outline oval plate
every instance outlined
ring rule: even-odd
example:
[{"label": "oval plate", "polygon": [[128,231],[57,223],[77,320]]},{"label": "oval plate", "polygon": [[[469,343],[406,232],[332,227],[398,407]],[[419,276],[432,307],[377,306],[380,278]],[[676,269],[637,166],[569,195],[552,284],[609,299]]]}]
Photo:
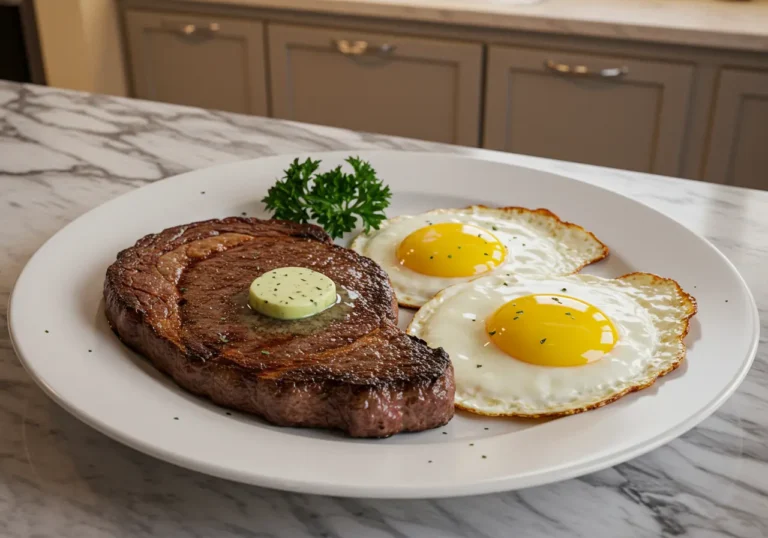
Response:
[{"label": "oval plate", "polygon": [[[359,157],[369,160],[395,194],[388,216],[476,204],[545,207],[593,232],[613,250],[609,258],[585,271],[610,278],[634,271],[648,271],[675,279],[698,299],[699,310],[686,341],[690,350],[683,366],[651,387],[595,411],[556,420],[542,421],[489,418],[460,413],[445,428],[381,440],[353,440],[334,432],[274,427],[252,416],[227,411],[182,390],[118,341],[105,321],[101,296],[104,273],[119,251],[145,235],[177,224],[233,215],[265,216],[260,199],[294,157],[279,156],[218,166],[173,177],[126,194],[87,213],[61,230],[33,255],[15,286],[10,305],[10,330],[15,349],[30,374],[51,397],[75,416],[116,440],[168,462],[229,479],[280,489],[321,494],[376,497],[441,497],[492,492],[538,485],[592,472],[628,460],[679,436],[712,413],[736,388],[748,370],[756,350],[759,333],[757,309],[746,284],[731,263],[709,242],[657,211],[618,194],[565,177],[511,165],[456,156],[391,152],[362,152]],[[312,154],[323,160],[322,169],[340,164],[347,153]],[[413,314],[403,309],[400,326],[405,326]]]}]

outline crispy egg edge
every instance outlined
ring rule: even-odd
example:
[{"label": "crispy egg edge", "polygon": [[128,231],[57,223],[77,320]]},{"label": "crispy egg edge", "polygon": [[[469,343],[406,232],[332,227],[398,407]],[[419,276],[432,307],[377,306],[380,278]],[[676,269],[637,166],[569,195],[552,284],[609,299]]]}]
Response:
[{"label": "crispy egg edge", "polygon": [[[521,214],[535,214],[552,219],[558,224],[584,233],[588,236],[600,247],[600,251],[594,258],[586,260],[582,265],[569,274],[579,273],[583,268],[606,258],[609,254],[609,247],[597,238],[594,233],[587,230],[582,226],[563,220],[553,212],[545,208],[532,209],[516,206],[492,207],[481,204],[476,204],[461,208],[455,208],[461,210],[488,209],[498,211]],[[364,256],[363,249],[369,237],[365,232],[361,232],[352,241],[349,248]],[[425,304],[412,304],[398,298],[398,303],[402,308],[419,309]],[[383,221],[378,231],[383,230],[390,224],[405,217],[399,216]],[[418,215],[443,214],[454,209],[435,209]],[[481,278],[489,274],[482,274],[476,278]]]},{"label": "crispy egg edge", "polygon": [[[681,319],[683,327],[677,339],[680,345],[681,349],[668,368],[659,372],[656,376],[644,383],[630,387],[618,393],[610,395],[606,398],[581,407],[547,413],[528,414],[518,413],[491,413],[465,406],[457,402],[455,407],[478,415],[496,417],[513,417],[534,419],[549,418],[554,418],[573,415],[599,408],[614,402],[631,393],[639,391],[650,387],[660,378],[677,369],[685,359],[687,350],[684,340],[690,330],[690,320],[699,311],[695,297],[684,291],[676,280],[645,272],[632,272],[619,277],[614,280],[629,280],[635,277],[648,277],[655,283],[671,284],[675,289],[685,310],[685,315]],[[412,327],[416,320],[415,316],[405,332],[412,336],[419,336],[412,333]],[[437,294],[430,302],[440,300],[444,292],[451,288],[447,288]]]}]

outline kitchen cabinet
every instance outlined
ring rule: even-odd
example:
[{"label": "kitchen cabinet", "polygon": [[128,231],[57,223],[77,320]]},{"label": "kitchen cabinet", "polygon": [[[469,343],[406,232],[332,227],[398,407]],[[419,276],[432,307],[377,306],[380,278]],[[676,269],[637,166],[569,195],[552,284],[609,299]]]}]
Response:
[{"label": "kitchen cabinet", "polygon": [[269,24],[268,32],[272,110],[275,117],[378,133],[411,137],[427,140],[474,146],[479,145],[480,127],[483,46],[477,43],[412,37],[347,29],[277,24]]},{"label": "kitchen cabinet", "polygon": [[763,149],[768,138],[768,57],[760,52],[604,37],[568,35],[554,31],[530,32],[468,25],[447,19],[435,23],[314,12],[308,8],[269,7],[215,0],[120,0],[133,95],[143,98],[347,128],[357,131],[396,135],[694,179],[768,189],[768,152]]},{"label": "kitchen cabinet", "polygon": [[264,25],[260,21],[138,10],[127,10],[125,22],[134,92],[137,97],[154,100],[250,114],[268,115],[264,39]]},{"label": "kitchen cabinet", "polygon": [[493,149],[632,170],[679,176],[694,68],[686,64],[622,57],[491,45],[488,58],[485,121],[485,147]]},{"label": "kitchen cabinet", "polygon": [[728,68],[722,70],[719,78],[716,104],[715,104],[703,177],[707,181],[760,189],[768,189],[768,71],[764,72]]}]

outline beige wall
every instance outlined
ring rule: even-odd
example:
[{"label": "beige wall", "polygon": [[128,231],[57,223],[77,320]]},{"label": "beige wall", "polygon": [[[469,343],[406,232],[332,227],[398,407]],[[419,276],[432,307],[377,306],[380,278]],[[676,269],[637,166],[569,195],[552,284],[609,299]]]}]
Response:
[{"label": "beige wall", "polygon": [[35,4],[43,58],[48,84],[57,87],[118,95],[127,95],[127,88],[116,4],[115,0],[35,0]]}]

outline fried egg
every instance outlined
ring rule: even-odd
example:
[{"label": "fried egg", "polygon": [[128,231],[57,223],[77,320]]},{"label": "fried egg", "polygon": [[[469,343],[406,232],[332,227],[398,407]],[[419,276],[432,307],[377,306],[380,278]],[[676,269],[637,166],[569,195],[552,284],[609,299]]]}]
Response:
[{"label": "fried egg", "polygon": [[606,257],[608,249],[596,237],[579,226],[561,221],[557,216],[545,209],[532,210],[521,208],[490,208],[483,206],[474,206],[464,209],[440,209],[415,216],[403,216],[384,221],[379,229],[356,237],[351,246],[353,250],[376,261],[388,273],[399,303],[403,306],[419,307],[445,287],[493,273],[503,272],[529,276],[570,274],[576,272],[586,265]]},{"label": "fried egg", "polygon": [[676,369],[685,357],[686,349],[683,339],[687,333],[690,319],[696,312],[695,299],[682,290],[675,281],[646,273],[635,273],[616,279],[585,275],[553,277],[488,276],[445,289],[418,311],[408,329],[409,334],[423,338],[431,347],[443,347],[451,357],[455,373],[457,406],[479,414],[532,417],[569,415],[605,405],[630,392],[648,387],[658,378]]}]

